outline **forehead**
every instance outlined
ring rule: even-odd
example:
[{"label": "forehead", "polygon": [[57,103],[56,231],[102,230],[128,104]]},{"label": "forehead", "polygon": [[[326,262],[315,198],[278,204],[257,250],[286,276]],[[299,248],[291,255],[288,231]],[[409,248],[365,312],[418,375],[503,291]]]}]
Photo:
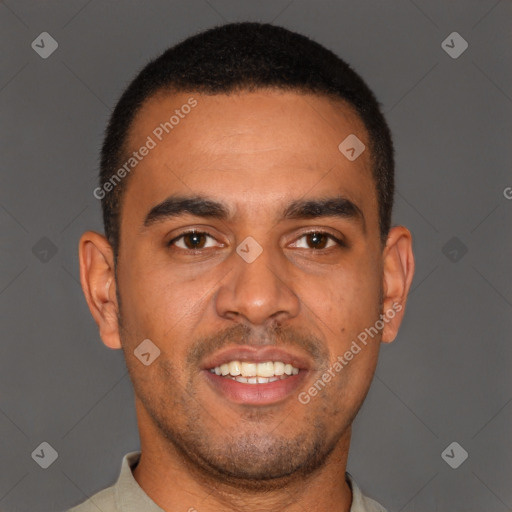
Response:
[{"label": "forehead", "polygon": [[352,200],[361,207],[376,207],[376,193],[371,171],[371,158],[367,149],[352,162],[337,147],[348,137],[354,135],[368,148],[368,135],[360,118],[349,105],[317,95],[271,90],[211,95],[195,93],[158,93],[145,103],[133,121],[128,140],[128,155],[144,146],[153,146],[137,164],[127,185],[124,207],[130,215],[142,218],[150,208],[173,193],[209,195],[231,204],[240,215],[249,210],[266,211],[270,208],[282,209],[285,199],[296,199],[309,194],[313,197],[338,193]]}]

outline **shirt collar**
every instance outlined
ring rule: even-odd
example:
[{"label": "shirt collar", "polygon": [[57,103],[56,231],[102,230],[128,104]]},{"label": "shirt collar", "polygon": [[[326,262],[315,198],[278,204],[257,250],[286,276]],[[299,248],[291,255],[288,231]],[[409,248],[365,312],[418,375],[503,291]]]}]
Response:
[{"label": "shirt collar", "polygon": [[164,512],[144,491],[139,485],[133,476],[132,472],[139,460],[141,453],[140,451],[135,451],[127,454],[123,457],[120,474],[115,486],[115,497],[117,508],[123,512],[139,512],[143,510],[146,512]]},{"label": "shirt collar", "polygon": [[377,502],[366,496],[364,496],[362,492],[350,474],[347,471],[346,475],[346,479],[350,486],[352,490],[352,502],[350,512],[386,512],[385,508]]}]

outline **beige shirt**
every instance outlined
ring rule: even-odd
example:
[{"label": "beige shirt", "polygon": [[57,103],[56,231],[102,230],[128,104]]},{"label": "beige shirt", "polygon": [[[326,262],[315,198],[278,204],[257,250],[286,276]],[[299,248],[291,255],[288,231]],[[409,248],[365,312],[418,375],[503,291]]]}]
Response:
[{"label": "beige shirt", "polygon": [[[126,454],[123,458],[120,474],[117,481],[114,485],[99,492],[83,503],[69,510],[69,512],[164,512],[159,506],[154,503],[138,484],[132,473],[132,469],[137,463],[141,453],[137,451]],[[353,498],[350,512],[387,512],[382,506],[373,500],[363,495],[357,485],[347,472],[347,479],[352,489]],[[192,506],[189,511],[195,511]]]}]

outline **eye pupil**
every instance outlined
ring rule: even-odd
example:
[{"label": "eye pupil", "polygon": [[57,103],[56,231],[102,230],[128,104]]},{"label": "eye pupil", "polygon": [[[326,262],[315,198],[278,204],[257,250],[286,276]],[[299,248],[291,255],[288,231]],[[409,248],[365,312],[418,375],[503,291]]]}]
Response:
[{"label": "eye pupil", "polygon": [[[204,234],[200,233],[188,233],[184,235],[184,241],[186,246],[190,249],[196,249],[201,248],[204,244]],[[203,243],[195,243],[202,238]],[[190,244],[186,241],[192,241],[192,244]]]},{"label": "eye pupil", "polygon": [[311,233],[307,235],[308,239],[308,243],[309,243],[314,246],[315,249],[321,249],[325,247],[327,240],[328,237],[324,234],[320,233]]}]

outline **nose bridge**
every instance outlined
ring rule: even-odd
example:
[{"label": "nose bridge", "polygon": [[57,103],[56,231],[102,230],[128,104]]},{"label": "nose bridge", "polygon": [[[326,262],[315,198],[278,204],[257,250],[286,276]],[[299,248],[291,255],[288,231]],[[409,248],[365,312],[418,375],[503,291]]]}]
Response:
[{"label": "nose bridge", "polygon": [[299,306],[299,301],[285,276],[286,268],[283,261],[269,248],[264,248],[249,237],[239,245],[236,252],[230,258],[233,271],[228,274],[228,279],[222,286],[217,295],[217,310],[219,315],[225,317],[235,317],[255,325],[260,325],[280,318],[297,316]]}]

